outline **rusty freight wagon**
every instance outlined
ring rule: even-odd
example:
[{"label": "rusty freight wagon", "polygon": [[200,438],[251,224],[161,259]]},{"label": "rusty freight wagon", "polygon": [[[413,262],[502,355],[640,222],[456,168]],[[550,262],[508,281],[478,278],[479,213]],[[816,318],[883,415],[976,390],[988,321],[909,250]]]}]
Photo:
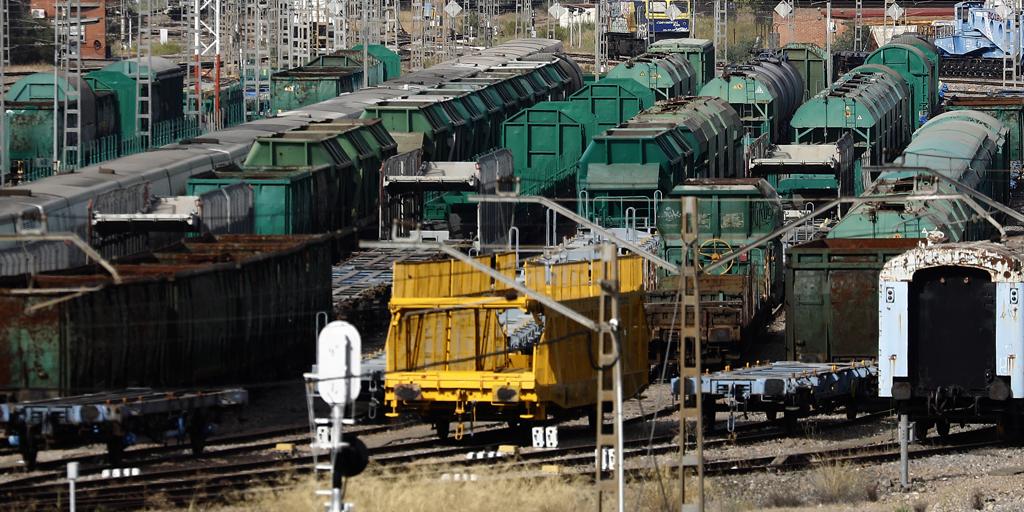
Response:
[{"label": "rusty freight wagon", "polygon": [[[386,350],[385,398],[387,415],[393,417],[410,412],[435,425],[439,437],[447,437],[450,424],[486,420],[508,421],[513,424],[556,418],[596,415],[598,334],[510,289],[459,261],[441,261],[395,264],[393,293],[390,305],[392,316]],[[619,258],[621,353],[624,397],[631,397],[648,384],[648,353],[649,331],[643,309],[643,260],[633,256]],[[605,266],[600,259],[554,263],[532,260],[524,267],[525,286],[546,294],[596,321]],[[501,254],[481,257],[478,261],[512,278],[516,277],[515,255]]]},{"label": "rusty freight wagon", "polygon": [[162,388],[256,383],[296,378],[314,362],[315,333],[319,314],[324,321],[331,307],[329,237],[226,235],[188,239],[164,250],[119,260],[109,271],[98,265],[0,279],[0,393],[21,399],[141,386]]}]

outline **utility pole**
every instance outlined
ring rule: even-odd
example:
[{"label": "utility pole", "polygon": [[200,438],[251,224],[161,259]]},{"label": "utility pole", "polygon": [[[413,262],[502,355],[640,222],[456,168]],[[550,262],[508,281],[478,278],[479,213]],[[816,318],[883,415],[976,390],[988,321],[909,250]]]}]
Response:
[{"label": "utility pole", "polygon": [[4,87],[6,66],[10,64],[9,59],[10,55],[9,32],[8,0],[0,0],[0,187],[5,186],[9,168],[9,159],[7,137],[7,124],[5,98],[6,94]]},{"label": "utility pole", "polygon": [[[682,200],[682,236],[685,258],[679,277],[679,285],[681,293],[679,364],[680,413],[679,422],[681,512],[704,512],[704,477],[702,407],[701,326],[700,298],[698,284],[699,263],[698,246],[698,221],[697,198],[685,196]],[[692,452],[686,449],[692,422],[695,446]],[[691,405],[686,389],[687,384],[692,379],[693,401]],[[693,477],[694,490],[687,494],[687,477]]]},{"label": "utility pole", "polygon": [[[193,56],[192,69],[189,78],[193,82],[189,88],[190,94],[193,94],[200,125],[206,124],[209,130],[221,128],[220,94],[220,70],[221,0],[191,0],[187,4],[191,8],[189,14],[192,27],[191,49]],[[211,119],[203,120],[202,67],[204,57],[212,54],[214,58],[213,109]],[[206,22],[212,18],[213,26]]]},{"label": "utility pole", "polygon": [[368,54],[369,38],[368,13],[368,4],[367,0],[363,0],[362,5],[362,34],[361,41],[363,53],[362,59],[363,63],[363,88],[369,88],[369,58]]},{"label": "utility pole", "polygon": [[[598,492],[599,511],[603,504],[604,495],[608,492],[613,498],[618,512],[625,512],[625,502],[622,418],[622,356],[619,326],[619,285],[617,249],[613,244],[605,243],[601,247],[603,278],[600,282],[601,293],[599,303],[598,363],[596,417],[596,480]],[[612,422],[608,425],[605,420],[606,410],[610,411]]]},{"label": "utility pole", "polygon": [[826,63],[827,77],[827,84],[833,84],[832,43],[833,38],[832,5],[831,0],[829,0],[826,5],[826,49],[827,59]]},{"label": "utility pole", "polygon": [[715,52],[715,57],[717,62],[726,62],[728,59],[728,0],[714,0],[714,28],[713,41]]},{"label": "utility pole", "polygon": [[855,7],[854,30],[854,45],[853,49],[858,52],[864,50],[863,46],[863,0],[855,0]]}]

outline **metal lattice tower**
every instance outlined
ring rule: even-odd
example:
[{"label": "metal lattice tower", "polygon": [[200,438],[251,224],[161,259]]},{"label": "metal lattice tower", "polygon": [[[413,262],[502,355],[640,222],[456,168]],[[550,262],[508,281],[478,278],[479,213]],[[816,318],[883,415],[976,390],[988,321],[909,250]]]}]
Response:
[{"label": "metal lattice tower", "polygon": [[271,60],[269,45],[269,22],[274,19],[271,12],[270,4],[265,0],[245,0],[241,26],[241,59],[240,76],[243,88],[246,93],[250,90],[254,92],[252,99],[246,94],[243,104],[245,120],[259,119],[268,115],[269,102],[265,101],[264,90],[269,91],[270,64]]},{"label": "metal lattice tower", "polygon": [[[622,385],[621,332],[616,329],[619,317],[619,279],[617,249],[614,245],[607,243],[601,247],[603,270],[600,283],[598,349],[598,392],[596,408],[596,482],[599,495],[599,509],[603,504],[604,495],[610,496],[615,504],[615,510],[624,511],[624,490],[622,409]],[[610,414],[612,421],[607,422],[605,417]]]},{"label": "metal lattice tower", "polygon": [[1004,6],[1010,11],[1003,17],[1004,33],[1007,40],[1003,43],[1006,49],[1003,53],[1002,64],[1002,78],[1003,86],[1014,87],[1018,84],[1020,72],[1021,48],[1019,31],[1021,27],[1021,1],[1017,0]]},{"label": "metal lattice tower", "polygon": [[714,5],[714,27],[713,42],[715,49],[716,62],[725,62],[728,58],[728,36],[727,32],[728,20],[728,0],[715,0]]},{"label": "metal lattice tower", "polygon": [[608,40],[606,34],[611,22],[611,14],[608,0],[597,0],[595,3],[595,62],[594,69],[595,77],[600,78],[601,73],[605,72],[609,56]]},{"label": "metal lattice tower", "polygon": [[383,26],[382,37],[382,44],[397,49],[399,44],[398,40],[400,32],[399,0],[383,0],[382,13]]},{"label": "metal lattice tower", "polygon": [[10,26],[10,19],[8,15],[10,11],[9,0],[0,0],[0,40],[3,44],[0,47],[0,66],[9,66],[11,62],[10,57],[10,46],[9,42]]},{"label": "metal lattice tower", "polygon": [[[221,127],[220,96],[220,70],[221,0],[193,0],[188,3],[188,15],[182,17],[190,22],[190,48],[193,59],[189,64],[189,82],[188,93],[190,106],[189,111],[197,116],[200,127],[215,129]],[[212,57],[214,70],[213,83],[213,111],[209,117],[205,116],[202,105],[203,101],[202,82],[204,72],[202,63]]]},{"label": "metal lattice tower", "polygon": [[81,18],[81,0],[65,0],[56,5],[56,23],[55,30],[57,41],[55,50],[58,54],[58,61],[55,72],[54,94],[55,108],[57,103],[59,79],[66,79],[68,87],[63,97],[63,132],[61,138],[63,142],[63,151],[55,151],[56,159],[54,172],[77,169],[82,166],[80,101],[82,88],[81,75],[82,64],[81,57],[81,42],[83,38]]},{"label": "metal lattice tower", "polygon": [[[702,373],[701,355],[700,298],[698,287],[699,260],[697,239],[698,231],[698,220],[697,199],[693,197],[682,198],[682,238],[686,257],[679,276],[681,297],[679,349],[680,389],[681,393],[679,422],[680,442],[680,477],[682,512],[696,512],[704,510],[704,493],[702,403],[701,383]],[[692,378],[696,383],[692,388],[694,396],[691,404],[686,391],[688,382]],[[686,450],[690,431],[694,433],[695,445],[693,451]],[[687,477],[694,478],[695,491],[687,492]]]},{"label": "metal lattice tower", "polygon": [[8,0],[0,0],[0,187],[6,183],[9,166],[9,160],[7,138],[7,124],[5,98],[6,94],[4,88],[6,67],[10,64],[10,46],[8,36],[9,32]]},{"label": "metal lattice tower", "polygon": [[786,0],[790,8],[790,13],[787,19],[787,26],[788,32],[789,42],[796,42],[796,15],[797,17],[795,1],[793,0]]},{"label": "metal lattice tower", "polygon": [[515,38],[529,37],[529,23],[530,17],[529,12],[532,8],[532,2],[529,0],[516,0],[515,9]]},{"label": "metal lattice tower", "polygon": [[[151,49],[152,31],[152,21],[151,2],[146,2],[146,8],[139,2],[138,20],[136,24],[138,31],[136,39],[136,59],[135,76],[137,88],[136,93],[136,106],[135,133],[140,138],[141,148],[148,148],[152,142],[152,107],[151,103],[152,67],[152,53]],[[142,72],[143,62],[146,67],[146,73]]]},{"label": "metal lattice tower", "polygon": [[863,31],[864,27],[863,18],[863,0],[856,0],[855,5],[854,34],[854,45],[853,47],[854,51],[863,51]]},{"label": "metal lattice tower", "polygon": [[423,0],[412,0],[411,4],[412,12],[411,35],[411,45],[410,66],[413,71],[423,69],[426,50],[426,24]]},{"label": "metal lattice tower", "polygon": [[477,27],[476,31],[479,42],[486,47],[491,47],[494,43],[494,25],[498,15],[498,0],[477,0],[476,6],[477,8]]}]

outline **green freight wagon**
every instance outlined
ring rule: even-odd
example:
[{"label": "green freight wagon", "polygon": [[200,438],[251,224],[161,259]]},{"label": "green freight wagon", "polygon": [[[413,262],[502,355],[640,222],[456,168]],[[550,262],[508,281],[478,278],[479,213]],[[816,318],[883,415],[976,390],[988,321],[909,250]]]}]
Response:
[{"label": "green freight wagon", "polygon": [[794,66],[802,77],[804,85],[804,101],[808,100],[827,88],[830,84],[828,80],[828,64],[830,57],[821,47],[812,43],[788,43],[781,50],[790,64]]},{"label": "green freight wagon", "polygon": [[[893,38],[890,42],[909,45],[914,47],[921,51],[927,58],[931,64],[932,68],[932,76],[936,78],[940,77],[941,63],[942,56],[939,49],[935,46],[933,42],[926,39],[922,36],[914,34],[906,33]],[[936,88],[933,92],[935,105],[941,104],[943,94],[940,89]]]},{"label": "green freight wagon", "polygon": [[153,140],[150,145],[158,146],[175,142],[175,134],[183,129],[183,91],[185,70],[172,61],[159,57],[128,59],[109,64],[100,70],[91,72],[85,75],[86,81],[114,91],[117,97],[121,139],[124,144],[139,135],[136,129],[136,112],[138,91],[137,74],[148,76],[151,83],[150,104],[154,138],[161,134],[166,134],[165,140]]},{"label": "green freight wagon", "polygon": [[8,131],[8,155],[12,172],[19,181],[29,181],[52,173],[55,121],[59,138],[57,142],[58,160],[64,160],[63,139],[64,122],[63,105],[65,97],[78,104],[81,126],[79,145],[80,155],[69,154],[61,164],[74,169],[79,159],[83,165],[102,159],[117,151],[118,124],[117,101],[114,92],[101,84],[95,90],[85,79],[79,80],[60,75],[57,81],[57,112],[54,116],[54,73],[35,73],[20,79],[12,85],[5,96]]},{"label": "green freight wagon", "polygon": [[650,44],[648,48],[648,53],[655,53],[674,54],[684,56],[694,70],[695,74],[695,84],[698,89],[715,78],[715,53],[712,40],[689,38],[677,38],[660,40]]},{"label": "green freight wagon", "polygon": [[765,55],[756,57],[746,64],[730,65],[725,68],[721,77],[713,79],[701,89],[700,96],[711,96],[724,99],[740,116],[751,140],[767,133],[770,141],[782,144],[790,139],[790,120],[798,106],[803,102],[803,84],[797,69],[784,60]]},{"label": "green freight wagon", "polygon": [[610,70],[605,78],[622,79],[631,79],[655,92],[657,99],[662,100],[673,99],[679,97],[696,95],[700,88],[697,83],[695,70],[685,58],[674,54],[645,53],[621,63]]},{"label": "green freight wagon", "polygon": [[187,194],[196,196],[239,183],[248,183],[253,189],[253,213],[255,234],[263,235],[309,234],[320,231],[314,219],[316,209],[324,208],[323,197],[315,197],[314,173],[329,173],[329,166],[320,166],[316,168],[280,166],[271,171],[248,171],[222,169],[201,174],[189,179],[187,183]]},{"label": "green freight wagon", "polygon": [[910,87],[912,101],[914,128],[918,128],[928,121],[938,106],[938,75],[934,73],[934,64],[923,51],[914,46],[893,42],[879,48],[867,57],[865,64],[884,65],[896,71]]},{"label": "green freight wagon", "polygon": [[1009,201],[1009,180],[1004,170],[1008,168],[1009,155],[1007,129],[999,120],[980,112],[964,110],[948,112],[935,117],[919,130],[905,152],[890,166],[883,167],[864,196],[878,196],[878,200],[855,205],[829,233],[829,238],[885,238],[890,237],[921,238],[939,235],[952,242],[986,239],[994,234],[987,213],[983,215],[965,201],[946,199],[914,200],[887,200],[886,196],[902,193],[958,194],[958,187],[917,169],[930,169],[949,180],[987,196],[1006,205]]},{"label": "green freight wagon", "polygon": [[[597,120],[593,113],[581,103],[563,102],[542,102],[511,117],[503,125],[502,146],[512,151],[515,174],[520,182],[520,193],[526,195],[573,196],[566,193],[574,188],[577,163],[585,148],[598,131]],[[568,182],[572,184],[564,188],[557,185]]]},{"label": "green freight wagon", "polygon": [[882,238],[878,239],[827,239],[811,241],[788,249],[786,259],[785,301],[787,357],[792,360],[819,362],[870,360],[877,359],[878,275],[886,261],[918,245],[919,240],[903,238]]},{"label": "green freight wagon", "polygon": [[313,212],[318,233],[353,226],[353,219],[360,220],[369,207],[363,203],[367,199],[356,192],[370,194],[360,188],[359,174],[353,161],[343,149],[333,134],[310,132],[286,137],[276,136],[256,139],[242,167],[245,172],[271,172],[282,167],[326,167],[325,171],[315,177],[317,204],[322,206]]},{"label": "green freight wagon", "polygon": [[813,144],[834,143],[847,132],[853,135],[855,155],[865,165],[878,165],[889,162],[896,158],[910,141],[913,130],[911,92],[904,80],[896,71],[881,65],[863,65],[842,76],[830,87],[805,103],[797,110],[791,121],[793,129],[793,142],[799,144]]},{"label": "green freight wagon", "polygon": [[[364,74],[361,52],[341,51],[330,55],[318,56],[305,65],[295,68],[274,73],[270,76],[271,88],[271,110],[276,113],[293,110],[340,96],[342,94],[363,88]],[[368,86],[375,86],[383,81],[384,65],[371,56]]]},{"label": "green freight wagon", "polygon": [[499,66],[490,67],[488,71],[494,73],[506,72],[519,73],[530,81],[533,86],[540,93],[536,101],[551,100],[560,100],[566,98],[578,89],[571,75],[563,72],[560,65],[563,61],[533,61],[526,60],[510,62]]},{"label": "green freight wagon", "polygon": [[456,127],[440,104],[435,101],[417,101],[397,99],[382,101],[368,106],[360,118],[367,119],[380,119],[386,130],[400,143],[402,138],[415,134],[420,138],[425,160],[454,160],[455,153],[454,140],[459,135],[461,141],[462,129],[456,131]]},{"label": "green freight wagon", "polygon": [[343,182],[345,187],[354,189],[355,193],[352,206],[354,218],[360,221],[376,216],[379,196],[380,171],[383,159],[394,155],[397,146],[392,139],[388,147],[382,146],[366,124],[336,124],[316,123],[305,127],[301,130],[281,134],[279,138],[290,139],[305,139],[316,140],[316,137],[326,134],[333,136],[340,149],[353,164],[355,171],[352,176],[353,180]]},{"label": "green freight wagon", "polygon": [[[424,92],[453,95],[462,94],[470,95],[468,100],[473,102],[478,108],[485,112],[487,130],[485,147],[492,148],[498,146],[500,142],[501,124],[507,116],[511,114],[508,100],[503,96],[496,82],[491,84],[473,83],[449,83],[441,84],[434,89],[429,89]],[[481,138],[478,132],[476,137]]]},{"label": "green freight wagon", "polygon": [[599,81],[586,84],[566,100],[573,103],[581,103],[596,116],[599,130],[604,130],[613,128],[632,118],[641,111],[652,106],[655,102],[655,92],[631,79],[606,78]]},{"label": "green freight wagon", "polygon": [[[681,233],[681,197],[694,197],[698,199],[696,254],[700,268],[705,269],[731,253],[778,229],[783,224],[783,211],[780,199],[772,187],[763,179],[740,178],[736,179],[706,179],[686,180],[674,189],[670,198],[661,203],[657,230],[662,234],[666,259],[680,264],[686,255]],[[701,316],[702,356],[709,362],[727,362],[739,359],[747,346],[770,318],[772,309],[782,301],[783,293],[782,245],[779,239],[753,249],[729,264],[699,275]],[[679,306],[675,300],[678,282],[670,278],[656,295],[656,303],[648,305],[649,321],[657,332],[668,334],[679,328],[670,323],[666,310]]]},{"label": "green freight wagon", "polygon": [[685,172],[690,159],[690,150],[673,125],[666,123],[648,123],[632,122],[617,128],[608,130],[594,137],[579,161],[577,180],[579,214],[606,227],[628,227],[639,229],[655,226],[659,202],[686,177]]},{"label": "green freight wagon", "polygon": [[422,90],[406,97],[410,99],[428,98],[435,101],[442,101],[450,111],[454,112],[465,124],[464,134],[462,138],[463,144],[459,154],[466,158],[484,152],[496,145],[497,141],[487,137],[491,132],[491,120],[488,116],[490,112],[483,100],[475,95],[466,92],[450,91]]},{"label": "green freight wagon", "polygon": [[[367,48],[367,53],[381,63],[383,68],[383,81],[391,80],[399,77],[401,73],[401,60],[399,55],[385,46],[377,44],[372,44]],[[352,48],[362,54],[362,44]]]},{"label": "green freight wagon", "polygon": [[744,129],[741,120],[734,110],[723,99],[712,97],[695,97],[659,103],[638,115],[634,120],[643,123],[671,123],[690,149],[690,161],[686,177],[699,178],[726,178],[742,176],[745,163],[743,152]]},{"label": "green freight wagon", "polygon": [[946,100],[946,109],[950,111],[965,110],[972,110],[986,113],[1002,121],[1009,131],[1008,133],[1010,169],[1021,169],[1024,158],[1024,98],[1011,96],[967,96],[955,95]]}]

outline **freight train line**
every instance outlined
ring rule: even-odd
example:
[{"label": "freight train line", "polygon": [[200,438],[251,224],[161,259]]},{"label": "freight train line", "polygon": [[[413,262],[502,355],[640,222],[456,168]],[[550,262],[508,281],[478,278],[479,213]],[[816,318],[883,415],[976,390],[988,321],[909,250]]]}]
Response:
[{"label": "freight train line", "polygon": [[[253,470],[259,469],[262,476],[273,474],[279,476],[308,470],[312,463],[312,456],[303,454],[289,457],[265,457],[223,464],[193,465],[170,469],[146,472],[127,481],[120,482],[81,480],[78,485],[84,497],[93,496],[105,505],[120,503],[118,494],[135,492],[133,486],[143,486],[148,493],[167,491],[194,498],[196,491],[215,480],[229,487],[248,481]],[[495,445],[508,440],[508,427],[490,428],[477,429],[471,444],[437,446],[443,441],[432,439],[369,448],[369,454],[376,463],[389,465],[454,456]],[[41,504],[58,503],[65,484],[60,473],[22,479],[0,486],[1,495],[7,499]],[[651,414],[625,419],[627,424],[645,421],[657,414],[665,414],[675,410],[677,406],[671,406]],[[139,501],[128,498],[128,505],[137,505]],[[226,450],[209,453],[213,456],[221,456]],[[271,448],[273,443],[265,443],[259,448]],[[253,447],[247,447],[250,453],[258,450]]]},{"label": "freight train line", "polygon": [[[123,453],[126,460],[115,467],[132,466],[150,466],[163,463],[194,460],[198,457],[213,457],[234,456],[271,449],[282,443],[309,443],[309,426],[293,426],[216,438],[211,440],[210,448],[224,447],[210,450],[199,456],[193,455],[187,450],[188,446],[180,444],[149,447]],[[78,462],[83,465],[82,472],[98,471],[108,466],[105,454],[88,454],[75,457],[63,457],[59,459],[37,463],[35,469],[46,470],[42,473],[30,475],[0,483],[0,492],[26,488],[30,485],[63,478],[65,465],[69,462]],[[403,428],[405,424],[399,425],[381,425],[351,430],[346,433],[365,436]],[[22,468],[18,465],[1,467],[0,471],[12,471]]]},{"label": "freight train line", "polygon": [[[593,462],[595,445],[592,441],[583,444],[531,452],[523,452],[508,460],[515,466],[538,467],[545,464],[574,465],[586,465]],[[735,431],[736,435],[716,437],[705,441],[705,448],[724,447],[754,444],[786,436],[787,428],[777,428],[779,421],[761,421],[738,426]],[[624,442],[624,448],[630,448],[625,454],[631,457],[639,457],[668,453],[679,450],[675,433],[655,435],[653,440],[645,433]],[[853,420],[846,420],[815,426],[818,431],[836,430],[877,420],[889,415],[891,411],[887,410],[863,415]],[[493,463],[493,459],[472,458],[443,462],[447,465],[468,466]],[[416,465],[437,464],[436,460],[422,460]],[[593,435],[588,431],[586,435]]]}]

